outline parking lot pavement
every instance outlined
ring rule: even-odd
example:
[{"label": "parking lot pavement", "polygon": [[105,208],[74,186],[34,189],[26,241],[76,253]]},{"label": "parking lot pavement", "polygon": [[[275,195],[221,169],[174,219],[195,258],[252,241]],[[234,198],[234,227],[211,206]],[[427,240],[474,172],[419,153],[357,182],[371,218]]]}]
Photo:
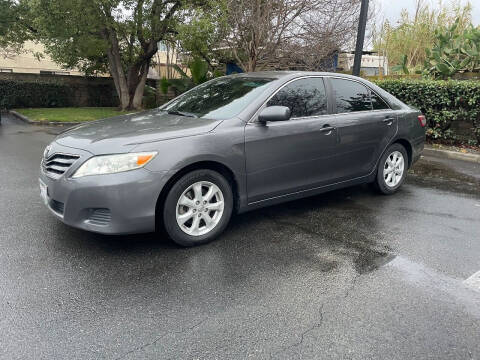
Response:
[{"label": "parking lot pavement", "polygon": [[0,307],[0,358],[5,359],[268,359],[343,358],[348,359],[480,359],[480,292],[471,276],[480,271],[480,181],[474,165],[425,157],[413,168],[405,186],[394,196],[378,196],[365,186],[350,188],[237,216],[222,237],[212,244],[184,250],[154,234],[119,237],[100,236],[69,228],[50,215],[39,199],[37,173],[43,148],[61,129],[29,126],[7,119],[0,128]]}]

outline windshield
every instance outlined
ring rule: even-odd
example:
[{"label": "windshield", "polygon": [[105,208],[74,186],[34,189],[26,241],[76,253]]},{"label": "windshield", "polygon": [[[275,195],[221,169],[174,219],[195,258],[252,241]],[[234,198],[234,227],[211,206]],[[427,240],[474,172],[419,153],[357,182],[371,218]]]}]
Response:
[{"label": "windshield", "polygon": [[171,103],[171,104],[161,109],[172,113],[180,115],[200,117],[212,119],[224,120],[236,116],[254,99],[267,88],[267,84],[274,80],[274,78],[231,77],[223,77],[204,84],[200,85]]}]

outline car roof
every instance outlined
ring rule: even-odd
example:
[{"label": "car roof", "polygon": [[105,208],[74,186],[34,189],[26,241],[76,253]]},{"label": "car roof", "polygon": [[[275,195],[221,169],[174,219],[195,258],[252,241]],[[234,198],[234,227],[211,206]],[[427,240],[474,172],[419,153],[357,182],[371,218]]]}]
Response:
[{"label": "car roof", "polygon": [[279,79],[287,77],[291,79],[304,76],[331,76],[347,78],[364,80],[364,79],[351,75],[339,73],[327,72],[298,71],[259,71],[257,72],[239,73],[230,76],[246,77],[265,78],[274,78]]}]

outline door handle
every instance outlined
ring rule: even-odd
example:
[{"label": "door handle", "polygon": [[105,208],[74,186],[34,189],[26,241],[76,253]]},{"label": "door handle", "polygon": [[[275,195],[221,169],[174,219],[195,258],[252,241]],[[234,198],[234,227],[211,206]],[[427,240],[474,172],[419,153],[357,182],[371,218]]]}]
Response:
[{"label": "door handle", "polygon": [[323,133],[327,133],[324,135],[330,135],[335,128],[331,126],[327,125],[326,125],[322,127],[319,131]]},{"label": "door handle", "polygon": [[381,121],[384,123],[385,123],[390,126],[391,124],[392,126],[392,124],[395,119],[396,118],[390,117],[388,117]]}]

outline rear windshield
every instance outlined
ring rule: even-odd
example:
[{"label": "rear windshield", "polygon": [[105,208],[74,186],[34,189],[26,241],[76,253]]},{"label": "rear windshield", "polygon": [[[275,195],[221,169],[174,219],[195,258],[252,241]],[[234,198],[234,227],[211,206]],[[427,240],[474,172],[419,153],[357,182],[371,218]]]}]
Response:
[{"label": "rear windshield", "polygon": [[198,86],[189,92],[181,96],[165,107],[161,110],[190,114],[203,118],[223,120],[236,116],[268,87],[268,83],[277,79],[271,78],[233,77],[222,77]]}]

